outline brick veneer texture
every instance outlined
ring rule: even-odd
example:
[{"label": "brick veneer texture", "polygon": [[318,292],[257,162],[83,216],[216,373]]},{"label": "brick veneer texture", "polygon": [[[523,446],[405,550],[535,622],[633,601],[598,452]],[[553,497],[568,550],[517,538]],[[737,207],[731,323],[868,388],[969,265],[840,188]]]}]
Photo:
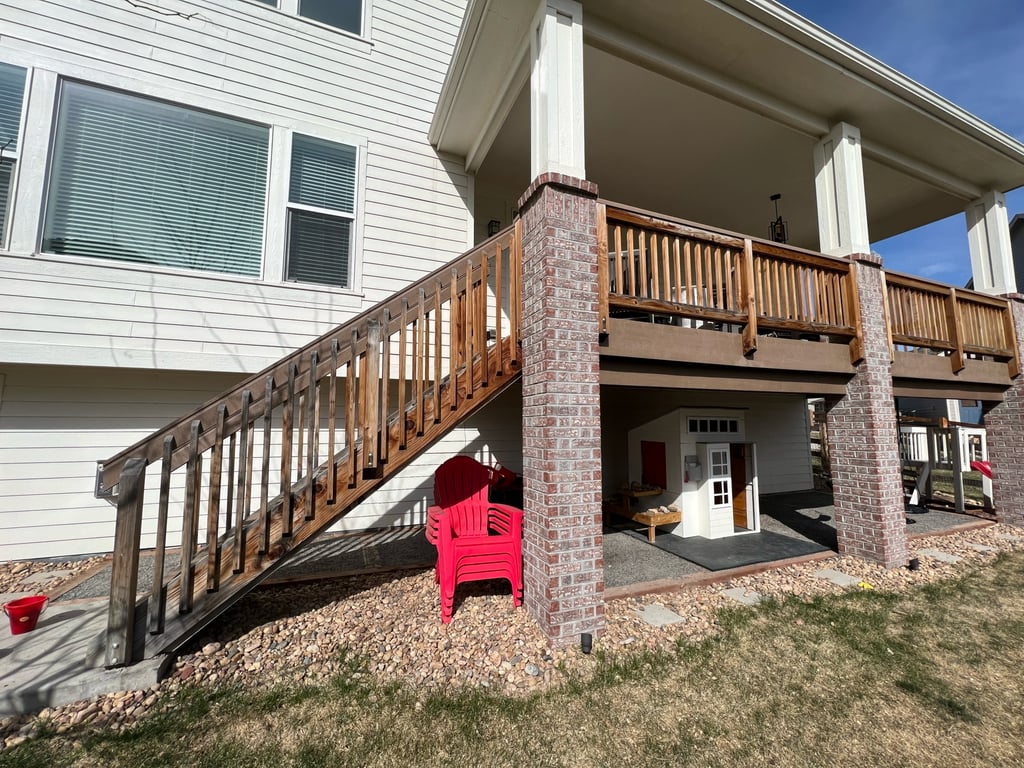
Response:
[{"label": "brick veneer texture", "polygon": [[890,352],[886,333],[882,274],[876,261],[852,257],[863,328],[864,359],[860,362],[844,396],[827,400],[828,439],[835,506],[835,519],[840,553],[858,556],[891,568],[905,565],[908,557],[904,500],[898,442],[898,429],[890,367]]},{"label": "brick veneer texture", "polygon": [[520,202],[523,237],[522,340],[523,349],[524,601],[554,647],[577,642],[581,633],[600,634],[605,625],[603,551],[601,519],[601,478],[596,188],[588,182],[553,174],[538,177]]},{"label": "brick veneer texture", "polygon": [[[1019,376],[1013,380],[1002,401],[987,409],[984,417],[988,455],[993,474],[992,481],[993,503],[998,521],[1019,526],[1024,525],[1024,376]],[[1024,303],[1020,298],[1015,297],[1009,300],[1017,339],[1018,353],[1024,359]]]}]

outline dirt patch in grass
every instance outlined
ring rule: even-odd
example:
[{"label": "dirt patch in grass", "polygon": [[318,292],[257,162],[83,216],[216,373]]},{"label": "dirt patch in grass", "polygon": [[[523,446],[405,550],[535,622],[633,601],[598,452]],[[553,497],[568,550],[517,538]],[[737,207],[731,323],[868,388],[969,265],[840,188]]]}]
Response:
[{"label": "dirt patch in grass", "polygon": [[983,766],[1024,764],[1024,553],[1015,553],[969,575],[896,594],[876,590],[765,603],[757,608],[720,611],[721,634],[701,641],[680,640],[662,651],[641,650],[604,661],[588,679],[576,679],[545,693],[518,699],[485,691],[431,692],[399,683],[381,684],[360,669],[360,659],[345,658],[345,671],[328,684],[249,692],[184,690],[168,701],[168,710],[121,734],[37,739],[0,754],[0,765],[167,766],[539,766],[673,765],[730,766]]}]

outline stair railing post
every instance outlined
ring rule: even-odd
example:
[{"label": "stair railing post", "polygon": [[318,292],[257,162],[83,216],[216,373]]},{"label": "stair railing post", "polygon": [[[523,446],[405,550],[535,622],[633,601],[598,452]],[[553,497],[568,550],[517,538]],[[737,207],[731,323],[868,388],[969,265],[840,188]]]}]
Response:
[{"label": "stair railing post", "polygon": [[106,638],[105,663],[107,667],[123,666],[135,662],[132,653],[134,640],[139,554],[141,534],[146,462],[143,458],[132,458],[127,460],[119,478],[119,488]]}]

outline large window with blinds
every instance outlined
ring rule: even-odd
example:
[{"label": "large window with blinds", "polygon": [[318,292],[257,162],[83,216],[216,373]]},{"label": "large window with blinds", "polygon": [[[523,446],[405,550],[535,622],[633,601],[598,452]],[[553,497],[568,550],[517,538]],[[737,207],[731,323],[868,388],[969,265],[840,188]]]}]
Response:
[{"label": "large window with blinds", "polygon": [[10,216],[11,193],[15,167],[18,157],[19,134],[26,77],[26,69],[0,63],[0,248],[6,241],[7,223]]},{"label": "large window with blinds", "polygon": [[220,272],[257,277],[261,275],[268,169],[268,127],[151,99],[72,82],[64,82],[61,88],[42,243],[45,252],[125,261],[155,266]]},{"label": "large window with blinds", "polygon": [[356,151],[353,147],[295,133],[292,140],[288,210],[287,279],[348,288],[351,284],[352,231],[355,207]]}]

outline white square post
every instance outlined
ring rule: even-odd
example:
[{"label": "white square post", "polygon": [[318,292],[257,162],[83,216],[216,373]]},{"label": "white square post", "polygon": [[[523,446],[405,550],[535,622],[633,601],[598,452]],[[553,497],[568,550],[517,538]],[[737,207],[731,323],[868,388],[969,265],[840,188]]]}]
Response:
[{"label": "white square post", "polygon": [[997,295],[1017,292],[1005,196],[994,189],[971,203],[965,210],[973,276],[975,290]]},{"label": "white square post", "polygon": [[820,250],[825,254],[839,256],[870,253],[860,133],[857,128],[846,123],[839,123],[815,146],[814,158],[820,245]]}]

